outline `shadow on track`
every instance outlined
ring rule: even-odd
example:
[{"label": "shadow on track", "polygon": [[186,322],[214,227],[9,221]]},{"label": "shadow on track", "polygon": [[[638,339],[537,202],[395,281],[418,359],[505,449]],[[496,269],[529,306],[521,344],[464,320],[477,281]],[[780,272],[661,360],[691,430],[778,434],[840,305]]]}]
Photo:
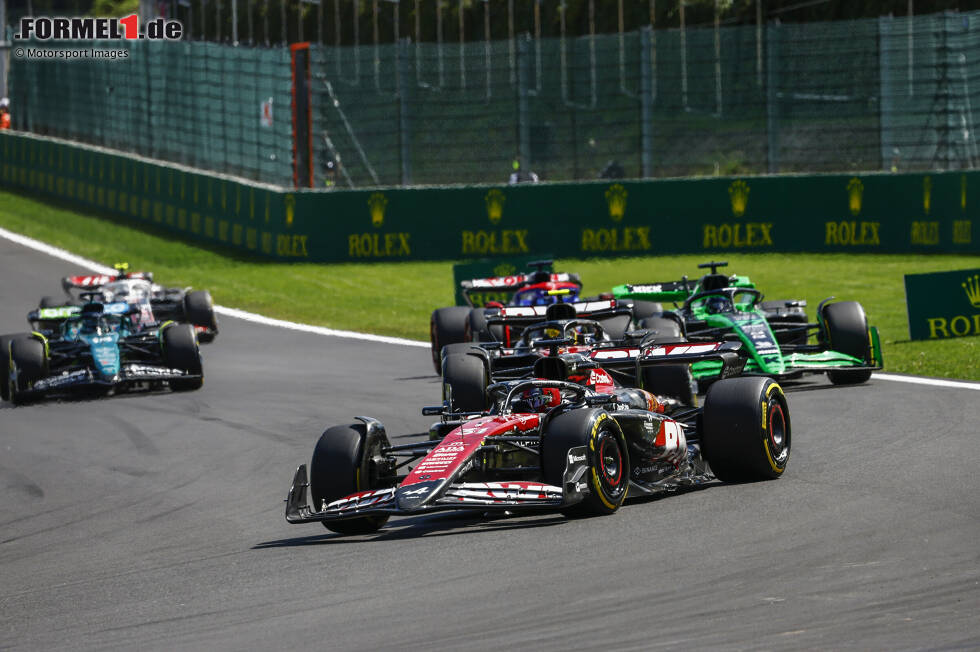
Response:
[{"label": "shadow on track", "polygon": [[[263,542],[252,546],[253,550],[314,545],[383,542],[417,538],[479,534],[559,525],[569,520],[560,514],[507,516],[490,516],[476,517],[471,514],[461,513],[444,515],[425,515],[413,517],[401,518],[373,535],[350,536],[331,533]],[[457,522],[447,524],[447,520]]]}]

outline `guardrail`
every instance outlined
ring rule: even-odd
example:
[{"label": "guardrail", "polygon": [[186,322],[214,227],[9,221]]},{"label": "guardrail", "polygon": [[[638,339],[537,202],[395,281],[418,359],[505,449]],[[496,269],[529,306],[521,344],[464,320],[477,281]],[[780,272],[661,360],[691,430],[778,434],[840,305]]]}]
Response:
[{"label": "guardrail", "polygon": [[431,187],[287,192],[283,189],[62,141],[9,132],[0,135],[0,186],[58,198],[92,211],[124,216],[133,221],[179,232],[188,237],[279,259],[331,262],[385,260],[451,260],[475,257],[528,255],[543,252],[562,257],[598,257],[713,252],[799,252],[980,253],[980,238],[973,226],[980,217],[980,172],[941,172],[920,174],[801,175],[490,186]]}]

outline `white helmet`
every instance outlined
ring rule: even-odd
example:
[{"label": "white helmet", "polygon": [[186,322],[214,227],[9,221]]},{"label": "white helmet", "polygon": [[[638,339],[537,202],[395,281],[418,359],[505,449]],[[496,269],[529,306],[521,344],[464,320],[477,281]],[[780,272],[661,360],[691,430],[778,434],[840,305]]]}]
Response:
[{"label": "white helmet", "polygon": [[0,108],[8,108],[10,104],[9,98],[5,97],[1,98],[0,99]]}]

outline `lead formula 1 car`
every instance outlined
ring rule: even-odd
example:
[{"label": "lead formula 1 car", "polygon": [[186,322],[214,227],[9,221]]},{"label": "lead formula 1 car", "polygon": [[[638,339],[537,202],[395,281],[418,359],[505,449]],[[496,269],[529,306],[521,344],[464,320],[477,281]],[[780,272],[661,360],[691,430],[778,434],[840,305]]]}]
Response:
[{"label": "lead formula 1 car", "polygon": [[196,337],[191,325],[169,322],[145,330],[133,325],[125,303],[107,304],[89,302],[80,307],[79,313],[61,320],[57,333],[34,332],[0,336],[0,398],[19,404],[51,395],[97,394],[136,389],[151,389],[168,386],[175,391],[195,390],[203,385],[203,367]]},{"label": "lead formula 1 car", "polygon": [[[328,428],[319,439],[310,464],[298,467],[285,503],[288,523],[320,522],[329,530],[343,534],[366,534],[380,529],[391,516],[451,510],[486,512],[557,510],[569,517],[612,514],[628,496],[643,496],[718,479],[736,482],[779,478],[784,473],[791,450],[790,414],[782,389],[771,379],[759,377],[732,378],[716,382],[709,390],[702,408],[684,408],[668,414],[656,397],[642,390],[609,386],[598,389],[558,378],[568,373],[559,359],[543,358],[538,364],[538,378],[495,383],[487,389],[493,407],[482,413],[456,413],[450,396],[441,407],[424,408],[422,413],[442,415],[435,429],[446,434],[432,441],[392,446],[382,423],[369,417],[357,417],[358,423]],[[404,466],[417,462],[406,474]]]}]

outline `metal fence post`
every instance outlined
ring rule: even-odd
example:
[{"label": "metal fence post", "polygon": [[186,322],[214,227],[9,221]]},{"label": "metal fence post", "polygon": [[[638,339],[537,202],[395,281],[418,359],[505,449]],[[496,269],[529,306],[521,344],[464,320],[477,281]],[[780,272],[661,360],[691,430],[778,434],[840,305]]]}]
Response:
[{"label": "metal fence post", "polygon": [[884,170],[889,170],[894,157],[893,132],[894,89],[892,84],[891,31],[893,21],[891,16],[880,16],[878,22],[879,86],[878,110],[879,114],[879,138],[881,162],[880,167]]},{"label": "metal fence post", "polygon": [[779,23],[771,23],[767,25],[766,80],[766,100],[768,159],[768,173],[773,174],[778,173],[780,168],[779,161],[778,107],[779,95],[777,87],[778,81],[778,63]]},{"label": "metal fence post", "polygon": [[6,4],[7,0],[0,0],[0,96],[4,97],[8,96],[8,73],[10,42],[8,39],[8,35],[6,13]]},{"label": "metal fence post", "polygon": [[530,54],[530,40],[529,35],[523,34],[518,43],[517,64],[518,71],[517,80],[517,126],[518,154],[519,160],[529,163],[530,159],[530,125],[528,92],[529,86],[529,71],[531,59]]},{"label": "metal fence post", "polygon": [[410,65],[408,49],[410,42],[409,37],[397,40],[396,53],[396,92],[398,99],[399,129],[399,149],[402,185],[411,185],[412,181],[411,164],[411,122],[410,118],[411,104],[411,92],[415,84],[409,81]]},{"label": "metal fence post", "polygon": [[644,178],[653,176],[653,105],[654,97],[653,88],[652,37],[653,31],[650,26],[643,26],[640,31],[640,86],[641,174]]}]

